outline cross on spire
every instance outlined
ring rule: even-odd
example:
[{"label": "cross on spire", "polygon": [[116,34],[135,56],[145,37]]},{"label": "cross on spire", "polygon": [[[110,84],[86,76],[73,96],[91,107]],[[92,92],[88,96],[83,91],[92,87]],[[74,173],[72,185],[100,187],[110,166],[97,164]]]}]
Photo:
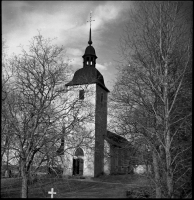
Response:
[{"label": "cross on spire", "polygon": [[91,13],[92,15],[92,10],[90,13],[90,20],[86,22],[90,22],[90,31],[88,44],[91,46],[92,42],[91,37],[91,22],[94,21],[96,21],[91,19],[92,18]]},{"label": "cross on spire", "polygon": [[90,11],[90,20],[86,22],[90,22],[90,29],[91,27],[91,22],[94,21],[96,21],[91,19],[92,17],[92,11]]}]

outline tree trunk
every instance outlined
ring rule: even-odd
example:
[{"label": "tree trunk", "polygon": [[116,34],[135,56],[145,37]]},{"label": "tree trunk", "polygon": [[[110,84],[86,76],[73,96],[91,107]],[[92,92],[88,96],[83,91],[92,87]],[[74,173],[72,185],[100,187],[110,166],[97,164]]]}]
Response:
[{"label": "tree trunk", "polygon": [[169,116],[170,110],[169,112],[169,107],[168,88],[169,90],[168,81],[168,61],[165,60],[164,73],[164,89],[163,93],[164,103],[164,123],[165,127],[164,132],[165,140],[165,144],[166,162],[166,183],[168,191],[168,197],[171,198],[173,197],[173,177],[171,163],[171,154],[170,150],[171,146],[170,127],[169,122]]},{"label": "tree trunk", "polygon": [[21,163],[21,168],[22,182],[22,191],[21,198],[28,198],[28,176],[26,168],[25,163],[23,160]]},{"label": "tree trunk", "polygon": [[167,134],[166,145],[166,161],[167,167],[166,165],[167,169],[166,178],[166,182],[168,190],[168,196],[169,198],[173,198],[173,176],[171,164],[171,160],[170,145],[170,134],[168,130]]},{"label": "tree trunk", "polygon": [[28,190],[27,179],[27,175],[23,175],[22,178],[22,198],[28,198]]},{"label": "tree trunk", "polygon": [[157,157],[156,153],[153,149],[153,155],[152,153],[153,159],[153,164],[154,170],[155,180],[156,194],[156,198],[162,198],[160,183],[160,178],[159,169]]},{"label": "tree trunk", "polygon": [[167,171],[167,180],[165,181],[167,181],[168,195],[169,198],[173,198],[173,178],[170,172]]},{"label": "tree trunk", "polygon": [[21,173],[22,175],[21,170],[21,157],[19,160],[19,165],[18,169],[19,173],[19,177],[21,177]]},{"label": "tree trunk", "polygon": [[8,171],[9,167],[9,145],[7,151],[7,155],[6,168]]}]

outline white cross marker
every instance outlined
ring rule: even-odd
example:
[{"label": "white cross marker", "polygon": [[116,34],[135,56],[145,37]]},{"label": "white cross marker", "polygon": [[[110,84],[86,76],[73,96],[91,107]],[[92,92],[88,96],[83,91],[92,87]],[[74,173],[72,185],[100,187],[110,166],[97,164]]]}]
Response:
[{"label": "white cross marker", "polygon": [[52,188],[50,189],[52,190],[47,193],[50,194],[51,194],[51,198],[53,198],[53,195],[57,193],[53,191],[55,190]]}]

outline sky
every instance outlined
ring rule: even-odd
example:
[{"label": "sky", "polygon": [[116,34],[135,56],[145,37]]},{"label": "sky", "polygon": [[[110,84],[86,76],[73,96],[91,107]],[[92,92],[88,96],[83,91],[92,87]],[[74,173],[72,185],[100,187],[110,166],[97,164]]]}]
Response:
[{"label": "sky", "polygon": [[83,67],[83,59],[82,57],[88,44],[90,23],[86,22],[90,19],[90,12],[92,11],[92,23],[92,44],[95,49],[97,57],[96,63],[97,61],[96,67],[101,73],[103,75],[106,87],[111,91],[113,88],[114,82],[116,78],[118,62],[119,58],[118,51],[119,40],[122,34],[122,28],[127,20],[128,14],[134,3],[130,1],[2,1],[2,36],[6,43],[8,55],[16,54],[20,53],[19,44],[26,48],[33,36],[38,35],[38,30],[46,38],[57,38],[53,41],[58,45],[62,45],[66,48],[67,56],[71,61],[70,64],[74,71]]}]

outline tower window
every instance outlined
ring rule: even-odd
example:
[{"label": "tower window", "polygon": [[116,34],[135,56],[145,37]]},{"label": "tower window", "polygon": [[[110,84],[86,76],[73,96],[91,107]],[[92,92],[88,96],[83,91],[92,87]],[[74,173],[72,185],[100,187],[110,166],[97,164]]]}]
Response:
[{"label": "tower window", "polygon": [[86,64],[89,65],[89,57],[87,57],[87,60]]},{"label": "tower window", "polygon": [[84,90],[80,90],[79,93],[79,99],[82,100],[84,99]]}]

